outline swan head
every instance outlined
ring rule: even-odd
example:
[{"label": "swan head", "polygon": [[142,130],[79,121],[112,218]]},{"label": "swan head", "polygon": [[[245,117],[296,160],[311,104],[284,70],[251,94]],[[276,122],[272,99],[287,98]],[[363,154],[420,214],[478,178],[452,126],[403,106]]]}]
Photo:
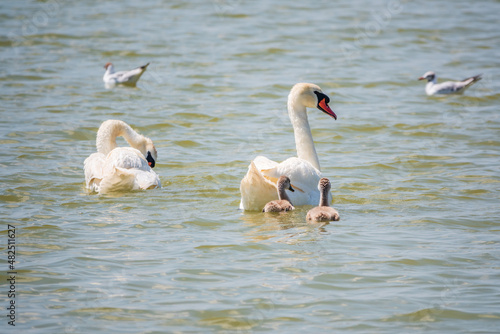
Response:
[{"label": "swan head", "polygon": [[296,191],[292,188],[290,179],[286,176],[281,176],[278,180],[277,184],[278,188],[278,190],[282,189],[286,189],[292,191],[292,192]]},{"label": "swan head", "polygon": [[432,71],[427,71],[423,76],[419,77],[418,81],[419,80],[423,80],[425,79],[429,82],[433,82],[435,80],[436,76],[434,72]]},{"label": "swan head", "polygon": [[148,138],[145,138],[145,147],[144,152],[145,150],[145,156],[149,166],[154,169],[157,158],[157,151],[154,145],[152,140]]},{"label": "swan head", "polygon": [[314,84],[308,83],[297,83],[292,89],[288,98],[296,101],[300,103],[306,107],[313,108],[317,108],[332,117],[336,120],[337,118],[336,114],[333,112],[329,106],[330,99],[327,95],[323,93],[320,87]]},{"label": "swan head", "polygon": [[329,193],[327,192],[329,192],[331,188],[331,184],[328,178],[321,178],[318,184],[318,190],[321,192]]}]

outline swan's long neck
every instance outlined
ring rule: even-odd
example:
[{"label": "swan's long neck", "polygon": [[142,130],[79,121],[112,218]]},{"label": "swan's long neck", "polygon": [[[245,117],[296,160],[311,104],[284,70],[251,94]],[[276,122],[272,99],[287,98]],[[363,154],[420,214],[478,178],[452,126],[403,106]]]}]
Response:
[{"label": "swan's long neck", "polygon": [[141,135],[136,132],[127,124],[121,121],[115,121],[111,120],[103,123],[98,131],[97,136],[96,144],[98,152],[102,153],[106,155],[110,152],[117,147],[116,138],[120,136],[124,137],[131,147],[133,147],[139,150],[143,153],[145,145],[145,138]]},{"label": "swan's long neck", "polygon": [[289,98],[288,103],[288,110],[290,119],[293,126],[297,153],[298,158],[308,161],[316,168],[320,170],[319,160],[316,152],[312,135],[308,120],[306,107],[301,104],[297,103],[297,100],[293,98]]}]

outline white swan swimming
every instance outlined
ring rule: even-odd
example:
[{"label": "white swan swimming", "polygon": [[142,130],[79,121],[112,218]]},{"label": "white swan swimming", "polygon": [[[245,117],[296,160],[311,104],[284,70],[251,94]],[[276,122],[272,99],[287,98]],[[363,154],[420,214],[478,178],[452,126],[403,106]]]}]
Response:
[{"label": "white swan swimming", "polygon": [[115,72],[113,63],[107,62],[104,67],[106,70],[103,79],[106,88],[112,88],[117,85],[122,85],[126,86],[135,87],[138,81],[142,75],[146,70],[149,63],[129,71],[121,71]]},{"label": "white swan swimming", "polygon": [[294,193],[294,189],[292,188],[290,179],[286,176],[281,176],[278,180],[277,184],[279,200],[269,201],[264,207],[263,212],[277,212],[290,211],[295,209],[292,204],[286,192],[286,188]]},{"label": "white swan swimming", "polygon": [[[129,191],[143,189],[160,188],[161,184],[158,176],[152,169],[155,165],[157,157],[157,152],[152,140],[139,134],[123,121],[117,120],[107,120],[101,124],[97,133],[96,146],[98,152],[90,155],[84,162],[84,168],[86,187],[92,191],[103,193]],[[120,136],[124,137],[131,147],[117,147],[116,138]]]},{"label": "white swan swimming", "polygon": [[465,79],[461,81],[449,81],[443,82],[438,84],[436,75],[433,71],[429,71],[419,78],[419,80],[426,80],[428,81],[425,88],[426,94],[430,96],[437,94],[461,94],[470,86],[481,79],[481,74],[471,77]]},{"label": "white swan swimming", "polygon": [[240,209],[254,211],[260,211],[267,202],[278,199],[276,186],[276,182],[281,175],[287,175],[292,181],[292,186],[296,191],[290,194],[290,199],[294,206],[303,205],[317,205],[320,195],[317,186],[321,177],[320,166],[308,120],[306,107],[317,108],[337,120],[336,114],[330,108],[328,104],[330,100],[317,85],[309,83],[298,83],[292,88],[288,97],[288,112],[294,131],[297,153],[298,157],[293,157],[279,163],[262,156],[256,157],[250,164],[248,172],[241,182],[240,186],[241,198]]},{"label": "white swan swimming", "polygon": [[320,197],[319,206],[315,207],[308,211],[306,216],[306,220],[310,223],[319,222],[323,222],[338,221],[340,217],[336,209],[329,206],[328,196],[331,186],[329,179],[325,178],[321,178],[318,184],[318,188],[320,192],[321,196]]}]

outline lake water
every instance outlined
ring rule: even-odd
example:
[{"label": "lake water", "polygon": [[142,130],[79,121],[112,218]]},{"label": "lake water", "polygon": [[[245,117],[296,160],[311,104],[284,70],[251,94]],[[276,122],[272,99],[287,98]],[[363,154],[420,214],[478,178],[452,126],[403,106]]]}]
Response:
[{"label": "lake water", "polygon": [[[346,333],[497,333],[500,327],[500,44],[499,1],[322,1],[308,2],[224,0],[202,1],[4,1],[0,6],[0,72],[1,210],[1,332],[32,333]],[[332,181],[332,192],[341,220],[322,227],[305,224],[306,206],[284,216],[239,211],[239,184],[252,158],[261,154],[279,162],[295,154],[293,131],[286,110],[286,97],[295,82],[312,82],[322,86],[339,118],[335,121],[314,108],[308,111],[323,174]],[[121,119],[154,141],[158,150],[157,172],[163,185],[161,189],[108,196],[89,194],[84,187],[83,160],[95,151],[95,134],[105,119]],[[426,97],[420,75],[434,69],[440,81],[483,74],[483,79],[462,96]],[[105,89],[102,80],[104,63],[112,61],[118,71],[152,63],[135,88]],[[10,273],[8,254],[9,226],[15,229],[15,297],[8,297]],[[8,324],[9,302],[15,301],[15,327]]]}]

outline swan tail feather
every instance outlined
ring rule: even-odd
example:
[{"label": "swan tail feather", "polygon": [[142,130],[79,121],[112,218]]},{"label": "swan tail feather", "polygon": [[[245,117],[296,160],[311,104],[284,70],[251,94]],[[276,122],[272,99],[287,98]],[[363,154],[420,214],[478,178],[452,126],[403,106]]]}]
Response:
[{"label": "swan tail feather", "polygon": [[140,170],[135,170],[135,180],[139,189],[144,189],[144,190],[148,189],[161,188],[161,183],[159,177],[153,170],[149,169],[148,171]]}]

